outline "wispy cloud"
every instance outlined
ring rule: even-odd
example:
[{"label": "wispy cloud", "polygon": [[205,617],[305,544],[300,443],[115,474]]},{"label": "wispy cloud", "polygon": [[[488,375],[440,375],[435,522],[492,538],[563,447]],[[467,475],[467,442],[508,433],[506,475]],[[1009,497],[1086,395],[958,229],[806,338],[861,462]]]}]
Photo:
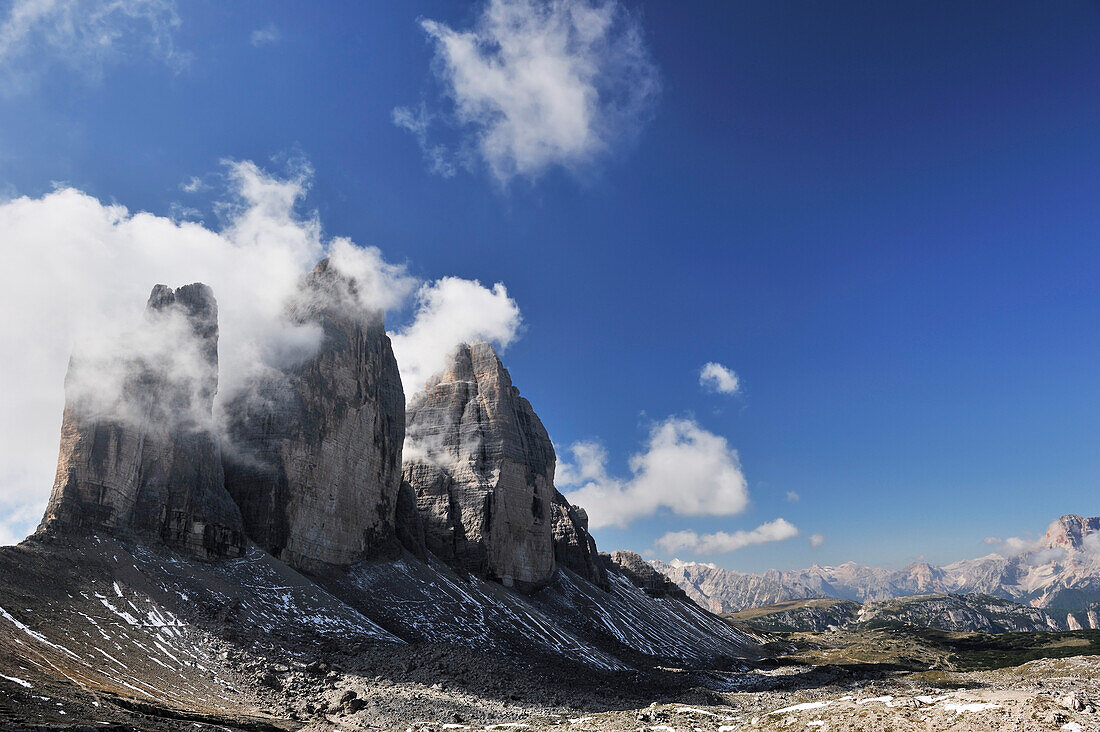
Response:
[{"label": "wispy cloud", "polygon": [[715,362],[708,362],[702,367],[699,377],[700,386],[710,391],[725,394],[736,394],[740,388],[740,380],[736,373],[722,364]]},{"label": "wispy cloud", "polygon": [[564,493],[570,502],[587,509],[593,529],[610,525],[623,527],[640,518],[653,515],[662,507],[680,515],[695,516],[720,516],[736,514],[744,510],[748,503],[747,483],[741,469],[738,456],[725,439],[704,429],[692,419],[670,418],[653,426],[644,451],[630,458],[631,477],[623,478],[609,476],[606,467],[607,454],[597,443],[581,442],[572,446],[573,463],[562,461],[556,482],[561,486],[575,486]]},{"label": "wispy cloud", "polygon": [[452,178],[456,173],[458,168],[456,157],[445,145],[432,143],[427,139],[432,117],[427,111],[423,104],[415,110],[405,107],[395,108],[392,113],[392,120],[395,125],[413,134],[417,141],[429,170],[432,174],[437,174],[444,178]]},{"label": "wispy cloud", "polygon": [[688,551],[701,556],[732,552],[747,546],[786,540],[798,536],[800,531],[793,525],[781,517],[748,531],[741,530],[730,533],[721,531],[714,533],[700,535],[693,531],[687,530],[667,533],[655,541],[655,547],[667,554],[671,554],[682,551]]},{"label": "wispy cloud", "polygon": [[[615,0],[487,0],[472,27],[461,31],[436,20],[423,19],[420,24],[435,46],[434,74],[445,90],[451,116],[464,135],[456,149],[471,146],[502,185],[519,175],[533,180],[555,166],[578,171],[625,144],[630,144],[650,117],[660,87],[657,70],[646,45],[638,18]],[[417,135],[422,148],[448,154],[447,149],[427,143],[427,130],[407,125],[407,108],[393,121]],[[435,164],[435,152],[428,159],[433,172],[442,174],[451,168]]]},{"label": "wispy cloud", "polygon": [[818,533],[814,533],[808,538],[809,543],[812,548],[818,548],[823,545],[826,541],[825,535]]},{"label": "wispy cloud", "polygon": [[272,22],[260,28],[253,30],[250,35],[250,44],[254,47],[259,47],[277,44],[281,39],[281,30]]},{"label": "wispy cloud", "polygon": [[793,491],[787,491],[785,497],[786,501],[792,503],[796,503],[800,501],[800,496],[797,492]]},{"label": "wispy cloud", "polygon": [[172,35],[180,23],[174,1],[167,0],[14,0],[0,22],[0,91],[9,94],[24,91],[52,66],[63,66],[94,81],[100,78],[107,66],[127,57],[144,56],[178,69],[189,63],[190,55],[176,51]]}]

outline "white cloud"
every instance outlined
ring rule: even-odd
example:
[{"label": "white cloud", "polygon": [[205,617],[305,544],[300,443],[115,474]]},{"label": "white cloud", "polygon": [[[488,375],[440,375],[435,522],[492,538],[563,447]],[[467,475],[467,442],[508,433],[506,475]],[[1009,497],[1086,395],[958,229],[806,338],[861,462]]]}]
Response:
[{"label": "white cloud", "polygon": [[813,533],[809,538],[809,543],[812,548],[818,548],[823,545],[826,541],[825,535],[818,533]]},{"label": "white cloud", "polygon": [[700,385],[708,390],[724,394],[734,394],[738,392],[740,387],[739,378],[735,372],[719,363],[715,362],[708,362],[701,368],[699,379]]},{"label": "white cloud", "polygon": [[207,190],[210,186],[201,178],[197,176],[191,176],[188,180],[180,184],[180,190],[186,193],[196,193]]},{"label": "white cloud", "polygon": [[173,33],[180,23],[174,1],[168,0],[13,0],[0,23],[0,90],[9,93],[23,91],[52,65],[63,65],[96,81],[108,65],[128,56],[141,54],[160,60],[175,68],[186,65],[189,57],[174,50]]},{"label": "white cloud", "polygon": [[786,502],[796,503],[800,501],[800,496],[797,492],[793,491],[786,491]]},{"label": "white cloud", "polygon": [[458,168],[454,155],[444,145],[431,143],[428,137],[431,121],[431,116],[422,104],[416,111],[406,107],[396,107],[392,113],[392,120],[395,125],[413,134],[417,141],[429,170],[432,174],[437,174],[444,178],[454,177]]},{"label": "white cloud", "polygon": [[690,419],[670,418],[653,426],[644,452],[633,455],[630,460],[632,476],[626,479],[609,476],[606,470],[606,454],[592,443],[579,443],[572,448],[575,464],[563,464],[559,471],[557,483],[561,486],[572,484],[578,487],[564,494],[569,501],[587,509],[593,529],[611,525],[624,527],[636,519],[652,515],[663,507],[679,515],[703,516],[730,515],[743,511],[748,502],[747,486],[737,455],[724,438],[707,431]]},{"label": "white cloud", "polygon": [[[227,224],[220,230],[109,204],[69,187],[36,198],[17,198],[0,204],[0,241],[5,242],[5,266],[0,269],[0,411],[0,541],[10,541],[26,535],[38,520],[54,479],[67,365],[74,352],[92,369],[89,390],[80,390],[81,380],[73,381],[73,389],[108,398],[121,377],[109,369],[127,355],[158,354],[158,362],[170,357],[171,372],[183,378],[200,374],[194,356],[178,336],[143,327],[145,302],[154,284],[180,285],[201,281],[211,286],[218,301],[220,330],[219,401],[233,397],[255,376],[310,354],[320,340],[317,327],[293,325],[285,318],[288,299],[297,292],[300,279],[327,253],[336,267],[366,284],[358,289],[358,306],[372,309],[405,307],[418,283],[402,266],[386,262],[380,250],[355,246],[349,239],[324,237],[317,215],[297,212],[309,184],[310,170],[304,165],[288,178],[275,178],[249,162],[231,162],[227,167],[232,196],[220,206]],[[413,344],[415,374],[438,353],[441,360],[456,339],[481,334],[510,342],[520,321],[519,311],[501,284],[490,290],[470,281],[447,278],[420,287],[419,307],[403,338]]]},{"label": "white cloud", "polygon": [[715,533],[700,535],[690,530],[670,532],[656,540],[655,547],[669,554],[685,550],[690,551],[698,555],[708,555],[732,552],[747,546],[785,540],[799,535],[799,531],[794,525],[782,518],[778,518],[748,531],[741,530],[730,533],[720,531]]},{"label": "white cloud", "polygon": [[250,42],[253,47],[258,47],[277,44],[281,39],[281,33],[278,27],[273,23],[268,23],[266,26],[253,30],[250,35]]},{"label": "white cloud", "polygon": [[[454,116],[462,129],[472,135],[472,144],[497,180],[504,184],[517,175],[534,179],[555,165],[577,170],[634,138],[650,115],[659,90],[658,74],[647,49],[638,19],[615,0],[487,0],[471,29],[458,30],[433,20],[421,20],[421,25],[435,44],[435,72],[453,106]],[[394,122],[416,132],[396,118]]]},{"label": "white cloud", "polygon": [[427,379],[444,369],[447,357],[455,346],[463,342],[489,341],[502,350],[512,343],[519,333],[522,320],[519,308],[502,283],[496,283],[490,290],[478,282],[454,277],[445,277],[429,284],[422,285],[416,295],[416,309],[412,323],[391,334],[393,349],[400,367],[407,400],[422,388]]}]

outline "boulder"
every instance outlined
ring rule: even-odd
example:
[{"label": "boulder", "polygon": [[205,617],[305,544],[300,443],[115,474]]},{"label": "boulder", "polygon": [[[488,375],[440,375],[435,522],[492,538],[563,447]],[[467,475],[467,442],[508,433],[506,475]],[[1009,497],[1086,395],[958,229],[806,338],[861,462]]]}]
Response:
[{"label": "boulder", "polygon": [[323,260],[304,280],[289,315],[294,323],[318,325],[323,338],[315,355],[258,381],[225,406],[226,418],[232,451],[226,455],[226,487],[241,507],[245,528],[250,537],[274,555],[300,569],[313,570],[350,564],[392,549],[395,542],[395,515],[401,476],[401,450],[405,430],[404,397],[398,369],[384,325],[384,313],[361,307],[357,283]]},{"label": "boulder", "polygon": [[241,555],[245,541],[240,512],[225,488],[219,444],[212,429],[212,403],[217,390],[218,346],[217,304],[211,288],[198,283],[173,290],[161,284],[153,288],[142,325],[99,358],[76,356],[70,361],[56,478],[39,533],[61,532],[77,527],[95,527],[152,538],[204,558]]}]

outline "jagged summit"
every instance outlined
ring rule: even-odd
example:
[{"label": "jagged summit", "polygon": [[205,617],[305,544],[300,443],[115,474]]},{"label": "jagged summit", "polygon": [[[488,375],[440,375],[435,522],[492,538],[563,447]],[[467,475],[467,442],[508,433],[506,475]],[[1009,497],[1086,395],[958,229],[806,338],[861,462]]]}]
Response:
[{"label": "jagged summit", "polygon": [[1073,514],[1068,514],[1062,516],[1050,524],[1041,541],[1042,548],[1051,549],[1062,549],[1074,551],[1081,551],[1085,547],[1084,543],[1085,537],[1092,533],[1100,531],[1100,517],[1093,517],[1087,518]]},{"label": "jagged summit", "polygon": [[530,590],[548,582],[555,572],[552,505],[556,492],[553,486],[555,456],[550,439],[527,399],[521,397],[491,344],[462,344],[451,353],[444,371],[430,380],[408,405],[406,451],[403,474],[416,493],[428,550],[456,567]]},{"label": "jagged summit", "polygon": [[[155,538],[203,557],[238,556],[245,547],[240,511],[225,488],[219,444],[209,429],[213,398],[217,388],[217,304],[211,288],[198,283],[173,290],[161,284],[154,287],[147,305],[146,331],[134,341],[144,344],[148,337],[168,332],[182,341],[158,348],[122,349],[116,357],[93,362],[74,357],[70,364],[58,466],[53,490],[39,529],[41,533],[63,531],[67,527],[98,527]],[[107,399],[86,387],[99,374],[119,375],[119,393]]]}]

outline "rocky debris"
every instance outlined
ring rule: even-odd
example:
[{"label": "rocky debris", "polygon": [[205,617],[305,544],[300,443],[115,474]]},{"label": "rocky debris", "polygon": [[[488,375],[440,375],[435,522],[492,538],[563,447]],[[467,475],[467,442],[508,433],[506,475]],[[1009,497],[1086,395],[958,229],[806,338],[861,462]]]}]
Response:
[{"label": "rocky debris", "polygon": [[555,557],[558,564],[568,568],[602,588],[606,590],[611,586],[594,540],[588,531],[588,515],[580,506],[573,506],[555,489],[551,510],[553,521],[552,531]]},{"label": "rocky debris", "polygon": [[521,397],[491,344],[463,344],[454,351],[444,372],[432,378],[408,405],[404,479],[415,489],[428,550],[453,566],[528,592],[550,581],[555,571],[552,504],[556,493],[553,484],[555,456],[550,439],[527,399]]},{"label": "rocky debris", "polygon": [[[173,290],[161,284],[154,288],[148,302],[145,321],[118,354],[94,363],[74,356],[66,382],[67,398],[55,484],[38,532],[49,533],[76,527],[100,527],[155,539],[205,558],[240,555],[245,545],[240,512],[225,487],[220,447],[211,429],[213,399],[217,390],[218,338],[217,305],[210,287],[197,283]],[[94,381],[118,378],[119,393],[105,396]]]},{"label": "rocky debris", "polygon": [[361,307],[357,283],[341,274],[324,259],[303,282],[290,316],[295,323],[319,325],[323,339],[316,355],[252,385],[246,394],[231,401],[225,408],[234,451],[226,458],[226,486],[241,507],[247,534],[268,551],[296,567],[313,570],[332,565],[348,565],[387,550],[395,541],[395,515],[400,485],[401,447],[405,430],[404,399],[399,372],[384,325],[384,313]]},{"label": "rocky debris", "polygon": [[601,558],[607,563],[617,569],[636,586],[642,589],[653,598],[671,597],[690,601],[686,593],[674,582],[645,561],[638,554],[628,551],[621,550],[606,554],[600,554]]}]

